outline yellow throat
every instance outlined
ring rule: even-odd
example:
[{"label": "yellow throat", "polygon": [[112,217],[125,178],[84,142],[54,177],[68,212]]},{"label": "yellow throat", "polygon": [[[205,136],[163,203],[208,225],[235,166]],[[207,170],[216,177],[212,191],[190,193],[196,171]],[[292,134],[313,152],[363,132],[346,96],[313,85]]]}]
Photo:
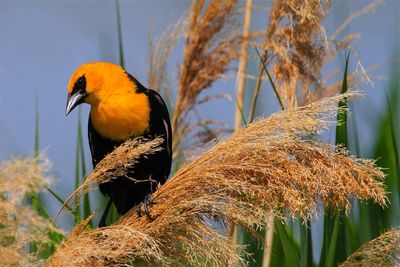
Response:
[{"label": "yellow throat", "polygon": [[122,95],[113,96],[101,101],[96,105],[92,105],[90,113],[90,117],[94,128],[104,137],[116,141],[123,141],[129,138],[143,135],[149,129],[149,119],[150,109],[147,96],[143,93],[131,93],[133,92]]}]

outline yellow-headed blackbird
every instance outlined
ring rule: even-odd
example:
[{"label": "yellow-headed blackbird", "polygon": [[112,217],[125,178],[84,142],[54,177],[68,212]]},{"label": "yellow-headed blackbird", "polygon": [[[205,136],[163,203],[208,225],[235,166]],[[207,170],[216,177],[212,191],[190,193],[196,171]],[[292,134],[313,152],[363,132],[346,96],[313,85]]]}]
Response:
[{"label": "yellow-headed blackbird", "polygon": [[149,139],[159,136],[163,137],[162,149],[155,153],[141,157],[129,170],[126,176],[118,177],[99,186],[101,193],[110,197],[107,207],[98,225],[103,227],[112,201],[115,205],[118,213],[124,214],[134,206],[147,201],[149,196],[157,185],[151,183],[155,182],[164,184],[171,170],[172,152],[171,127],[168,110],[161,96],[155,91],[144,87],[131,75],[118,65],[104,62],[94,62],[81,65],[71,77],[68,87],[68,97],[66,109],[66,116],[79,104],[86,103],[91,105],[88,127],[88,134],[92,160],[94,167],[109,153],[129,138],[142,137]]}]

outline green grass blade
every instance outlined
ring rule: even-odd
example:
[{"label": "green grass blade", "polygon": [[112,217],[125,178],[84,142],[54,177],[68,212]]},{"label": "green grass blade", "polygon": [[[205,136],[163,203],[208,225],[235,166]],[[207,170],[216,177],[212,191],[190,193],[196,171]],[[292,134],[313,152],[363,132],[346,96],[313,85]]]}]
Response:
[{"label": "green grass blade", "polygon": [[360,203],[359,210],[359,221],[357,225],[357,229],[359,230],[359,240],[362,245],[372,239],[373,234],[372,231],[372,224],[371,220],[372,216],[371,209],[367,203],[359,202]]},{"label": "green grass blade", "polygon": [[397,188],[397,184],[399,181],[399,176],[396,170],[395,154],[396,154],[392,138],[392,134],[390,128],[390,122],[387,114],[379,128],[379,132],[375,146],[375,151],[372,157],[378,159],[377,164],[385,170],[386,177],[384,181],[387,192],[392,192],[388,196],[391,203],[389,206],[384,209],[369,202],[368,208],[376,214],[371,214],[371,224],[372,238],[376,236],[382,231],[381,226],[387,229],[391,228],[391,221],[393,217],[399,219],[399,214],[394,203],[399,201],[397,196],[399,193]]},{"label": "green grass blade", "polygon": [[[36,168],[39,168],[38,164],[39,162],[39,156],[40,150],[39,152],[40,147],[39,142],[39,107],[38,103],[37,90],[35,93],[35,118],[34,141],[34,157],[36,165]],[[41,202],[39,193],[35,193],[33,192],[26,195],[27,199],[33,210],[37,212],[38,214],[47,219],[51,219],[50,218],[48,214],[47,211]],[[35,242],[30,242],[29,245],[29,249],[30,253],[36,252],[38,249],[38,244]]]},{"label": "green grass blade", "polygon": [[[352,137],[351,142],[350,142],[352,146],[352,152],[355,156],[360,157],[362,157],[362,152],[360,148],[361,147],[359,134],[358,131],[358,124],[356,112],[357,112],[353,103],[351,102],[347,104],[349,104],[349,110],[351,110],[352,116],[350,116],[352,128],[351,127]],[[349,134],[348,137],[350,136]]]},{"label": "green grass blade", "polygon": [[313,266],[313,261],[312,244],[311,229],[311,225],[309,220],[307,220],[304,225],[300,225],[300,231],[301,251],[301,265],[302,267],[306,267]]},{"label": "green grass blade", "polygon": [[[345,216],[346,232],[347,239],[346,242],[346,254],[349,255],[359,248],[360,246],[368,240],[370,240],[371,232],[370,230],[371,228],[369,221],[371,217],[368,209],[359,199],[354,199],[353,204],[354,208],[352,209],[350,218]],[[352,137],[351,141],[349,141],[352,146],[352,151],[354,155],[358,157],[362,157],[362,154],[359,134],[358,131],[358,124],[355,106],[352,102],[349,103],[349,109],[351,110],[352,116],[350,116],[351,122],[352,128],[351,126]],[[356,204],[358,204],[358,208],[355,208]],[[363,243],[362,238],[365,238]]]},{"label": "green grass blade", "polygon": [[269,81],[274,91],[280,106],[283,111],[285,108],[282,101],[280,96],[276,88],[275,83],[274,83],[265,63],[265,60],[264,62],[260,53],[256,47],[255,46],[255,50],[257,54],[257,55],[259,58],[261,63],[262,63],[264,70],[267,74]]},{"label": "green grass blade", "polygon": [[390,127],[391,139],[393,147],[393,164],[395,167],[393,171],[395,171],[395,175],[397,178],[397,184],[398,188],[397,189],[397,193],[399,202],[400,204],[400,180],[398,179],[400,174],[400,164],[399,149],[396,138],[395,125],[394,119],[392,115],[393,114],[392,109],[389,98],[385,93],[388,109],[388,119],[390,123]]},{"label": "green grass blade", "polygon": [[[29,249],[30,253],[38,253],[39,257],[43,259],[47,259],[55,250],[55,244],[59,244],[64,238],[64,234],[49,229],[48,233],[47,233],[50,239],[53,243],[40,243],[36,241],[29,242]],[[39,165],[40,147],[39,130],[40,126],[39,121],[39,103],[36,90],[35,95],[35,118],[34,141],[34,157],[37,165],[38,163]],[[28,198],[31,204],[33,209],[41,216],[52,223],[52,220],[38,193],[28,193],[26,197]],[[45,188],[49,190],[48,186]]]},{"label": "green grass blade", "polygon": [[[81,108],[79,107],[77,126],[77,133],[75,167],[75,188],[76,190],[84,180],[87,174],[85,157],[83,137],[83,133],[81,119]],[[89,194],[85,194],[82,202],[83,203],[79,202],[78,207],[77,205],[80,214],[79,218],[75,216],[75,224],[82,218],[86,218],[91,215],[91,211]],[[90,221],[90,226],[92,226]]]},{"label": "green grass blade", "polygon": [[243,112],[242,108],[241,108],[239,103],[237,99],[235,97],[236,103],[236,105],[241,115],[242,121],[244,125],[245,128],[247,126],[247,122],[243,113]]},{"label": "green grass blade", "polygon": [[[343,112],[339,112],[337,116],[337,120],[339,124],[336,128],[336,144],[341,144],[345,146],[346,147],[348,147],[348,143],[347,124],[347,111],[345,110]],[[349,59],[350,53],[348,53],[346,58],[344,74],[342,82],[341,94],[346,93],[348,89],[348,84],[347,80],[348,70]],[[347,99],[343,99],[343,100],[339,102],[339,108],[344,109],[347,109]]]},{"label": "green grass blade", "polygon": [[119,57],[119,63],[124,69],[125,67],[125,60],[123,46],[122,30],[121,21],[120,10],[119,1],[117,0],[115,1],[116,11],[117,26],[118,38]]},{"label": "green grass blade", "polygon": [[[348,239],[345,235],[347,232],[345,228],[345,224],[341,223],[345,214],[340,212],[332,218],[330,210],[326,209],[325,208],[323,240],[319,266],[333,266],[345,258],[347,249],[346,250],[346,245],[337,247],[336,244],[339,232],[341,234],[341,238]],[[337,119],[338,124],[336,128],[336,145],[343,145],[348,148],[347,116],[347,99],[344,99],[338,103],[338,107],[342,110],[338,112]],[[346,57],[344,73],[342,82],[341,93],[346,93],[348,89],[348,83],[347,79],[350,53],[348,53]]]},{"label": "green grass blade", "polygon": [[[80,173],[81,167],[80,168],[81,161],[80,156],[81,158],[80,148],[81,150],[80,135],[81,115],[81,107],[79,107],[78,117],[77,126],[77,139],[76,143],[75,162],[75,191],[79,186],[81,181],[81,177]],[[76,203],[77,201],[77,207],[79,214],[81,214],[80,211],[81,207],[80,202],[77,198]],[[76,217],[75,217],[75,223],[76,225],[79,221],[80,220]],[[80,215],[79,218],[83,217]]]},{"label": "green grass blade", "polygon": [[[281,266],[290,266],[292,267],[301,266],[299,261],[300,257],[300,246],[297,241],[292,234],[289,228],[285,225],[280,222],[281,221],[276,221],[275,223],[275,227],[279,236],[280,241],[283,249],[284,259],[285,265],[282,264]],[[277,259],[282,262],[282,257],[281,259]]]},{"label": "green grass blade", "polygon": [[[80,155],[79,154],[79,159],[80,163],[78,164],[80,167],[80,179],[82,183],[86,177],[87,174],[86,165],[85,155],[83,137],[83,133],[81,121],[81,112],[79,112],[78,133],[78,138],[79,148],[78,152]],[[91,210],[90,199],[89,194],[85,194],[83,198],[83,218],[86,218],[91,215],[92,211]]]},{"label": "green grass blade", "polygon": [[38,196],[38,194],[33,193],[29,193],[28,196],[29,197],[33,207],[36,207],[34,208],[38,213],[39,214],[46,219],[51,221],[51,218],[48,213],[46,209],[43,205]]},{"label": "green grass blade", "polygon": [[39,156],[40,151],[39,140],[39,106],[37,92],[36,90],[35,97],[35,130],[34,147],[34,154],[35,158],[38,158]]},{"label": "green grass blade", "polygon": [[[357,220],[353,220],[353,224],[355,232],[354,234],[346,221],[346,228],[349,239],[347,243],[349,250],[353,250],[385,231],[393,226],[393,222],[398,221],[400,218],[397,208],[399,204],[399,193],[400,188],[395,186],[399,179],[398,164],[396,153],[398,153],[396,137],[395,127],[398,123],[393,115],[399,114],[398,105],[399,98],[398,89],[399,85],[398,74],[398,64],[393,67],[391,78],[390,97],[386,97],[389,101],[388,110],[384,115],[377,128],[377,136],[375,139],[374,152],[368,157],[378,159],[377,164],[382,167],[387,175],[385,179],[386,191],[392,193],[388,195],[391,205],[383,209],[370,201],[364,202],[359,201],[359,209],[355,211],[358,216]],[[356,128],[355,111],[353,108],[353,128]],[[356,147],[357,155],[361,156],[359,149],[360,145],[356,143]],[[353,139],[357,142],[358,140],[357,131]]]},{"label": "green grass blade", "polygon": [[[32,241],[29,245],[29,249],[30,253],[37,253],[41,259],[46,259],[52,254],[53,254],[56,248],[54,244],[60,244],[65,237],[61,232],[57,232],[49,229],[48,233],[47,233],[50,239],[53,243],[40,243],[36,241]],[[46,209],[42,204],[41,200],[37,196],[37,194],[28,194],[28,198],[29,197],[33,206],[35,206],[38,213],[47,220],[53,223],[51,218]],[[46,189],[50,190],[47,186]]]},{"label": "green grass blade", "polygon": [[39,257],[43,259],[47,259],[48,258],[55,252],[56,248],[57,247],[53,244],[60,244],[65,238],[65,236],[60,232],[58,232],[51,230],[47,234],[49,238],[53,243],[48,243],[40,244],[40,250]]},{"label": "green grass blade", "polygon": [[398,75],[399,71],[399,65],[397,64],[392,65],[390,84],[388,95],[388,109],[384,115],[377,132],[378,132],[375,145],[374,153],[370,158],[377,158],[377,164],[385,170],[386,176],[384,182],[386,186],[386,191],[391,192],[388,197],[391,204],[387,207],[383,209],[380,206],[369,204],[369,208],[371,211],[371,236],[372,238],[384,231],[391,228],[400,220],[400,213],[397,211],[400,204],[400,184],[399,186],[400,181],[398,147],[398,138],[396,130],[398,130],[400,109],[399,110],[400,92],[399,88],[400,80]]},{"label": "green grass blade", "polygon": [[46,186],[46,190],[63,206],[73,215],[76,220],[77,221],[81,221],[82,219],[79,213],[79,211],[73,209],[73,208],[66,204],[64,200],[53,191],[53,190]]},{"label": "green grass blade", "polygon": [[[327,252],[324,264],[325,267],[331,267],[335,266],[335,251],[337,247],[337,240],[339,228],[339,223],[340,219],[339,216],[335,216],[332,231],[331,237],[329,241],[329,244],[327,248]],[[326,234],[325,231],[324,234]]]},{"label": "green grass blade", "polygon": [[[258,72],[255,85],[254,86],[253,94],[251,98],[253,99],[251,100],[249,115],[248,120],[250,124],[253,121],[256,110],[257,105],[257,101],[259,97],[259,95],[262,79],[263,74],[264,70],[263,64],[266,60],[266,53],[263,53],[261,60],[262,62],[259,63],[258,68]],[[246,90],[246,92],[249,92],[249,90]]]},{"label": "green grass blade", "polygon": [[117,210],[114,204],[112,204],[112,205],[109,212],[108,217],[108,225],[112,223],[113,223],[118,220],[121,216],[117,211]]},{"label": "green grass blade", "polygon": [[285,267],[289,265],[285,262],[284,250],[282,246],[282,241],[281,243],[280,238],[278,232],[275,232],[274,235],[272,245],[272,249],[271,258],[270,262],[269,267]]},{"label": "green grass blade", "polygon": [[[34,156],[36,164],[40,163],[39,162],[40,147],[39,140],[39,107],[37,93],[36,91],[35,96],[35,119],[34,140]],[[29,193],[31,204],[33,209],[38,212],[41,216],[46,217],[47,213],[41,202],[39,193],[31,193],[30,195]]]},{"label": "green grass blade", "polygon": [[344,219],[346,234],[346,255],[350,255],[351,254],[360,247],[361,243],[359,242],[357,233],[357,229],[355,225],[349,217],[345,216]]},{"label": "green grass blade", "polygon": [[[53,243],[40,243],[34,240],[29,243],[29,253],[37,253],[41,259],[46,259],[52,254],[53,254],[56,248],[54,244],[60,244],[65,237],[61,232],[57,232],[53,230],[49,229],[48,233],[47,233],[50,239]],[[30,199],[32,205],[37,212],[44,218],[49,221],[53,223],[51,218],[39,197],[39,195],[35,193],[31,193],[26,196]]]},{"label": "green grass blade", "polygon": [[[250,267],[261,267],[264,255],[262,245],[262,241],[265,234],[265,229],[263,226],[261,229],[258,227],[253,227],[252,232],[253,230],[253,234],[239,226],[238,233],[239,238],[238,239],[243,241],[242,243],[246,245],[244,248],[245,250],[251,257],[250,259],[245,259],[249,262],[247,266]],[[256,234],[256,237],[252,236]]]},{"label": "green grass blade", "polygon": [[[339,221],[337,236],[331,236],[331,242],[338,239],[344,241],[344,245],[340,246],[334,244],[334,248],[332,248],[334,255],[328,254],[329,259],[332,255],[334,258],[333,265],[336,265],[346,259],[349,254],[351,250],[348,246],[351,238],[348,234],[352,233],[351,229],[347,229],[347,225],[345,222],[347,216],[344,211],[340,211],[336,217]],[[339,124],[336,128],[336,145],[342,144],[347,148],[349,148],[348,123],[347,108],[348,110],[348,103],[347,99],[344,99],[338,103],[340,109],[343,109],[343,111],[338,113],[337,117],[337,121]],[[345,67],[343,77],[341,90],[341,94],[347,93],[348,89],[348,72],[350,53],[347,53],[345,63]],[[331,253],[331,246],[329,249],[329,253]],[[335,220],[334,231],[335,229],[336,222]]]}]

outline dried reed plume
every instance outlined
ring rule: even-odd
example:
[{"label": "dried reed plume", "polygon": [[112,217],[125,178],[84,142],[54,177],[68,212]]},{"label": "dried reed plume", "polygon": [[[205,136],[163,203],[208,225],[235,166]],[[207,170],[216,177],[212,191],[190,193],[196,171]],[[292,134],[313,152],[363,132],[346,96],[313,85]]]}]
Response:
[{"label": "dried reed plume", "polygon": [[162,93],[164,97],[169,97],[171,94],[171,86],[168,82],[171,77],[168,77],[167,71],[168,61],[171,54],[177,42],[182,35],[186,31],[187,25],[187,16],[185,13],[178,21],[178,22],[168,27],[164,30],[160,36],[154,39],[150,35],[149,39],[148,60],[148,71],[147,75],[148,83],[148,87],[157,90]]},{"label": "dried reed plume", "polygon": [[[126,175],[127,167],[136,163],[139,156],[146,154],[150,154],[160,150],[159,146],[162,142],[162,138],[156,138],[146,142],[146,139],[140,138],[126,141],[123,145],[119,146],[110,153],[106,155],[104,159],[98,163],[96,167],[79,187],[75,191],[75,192],[68,197],[63,208],[67,206],[77,204],[77,200],[87,193],[96,188],[98,184],[106,183],[107,182],[118,177]],[[153,182],[151,179],[149,182]]]},{"label": "dried reed plume", "polygon": [[[53,244],[48,235],[48,231],[59,231],[52,225],[50,221],[45,219],[34,211],[31,206],[26,205],[26,198],[32,194],[37,193],[44,189],[51,181],[50,177],[46,176],[49,166],[49,162],[43,158],[28,158],[24,159],[20,158],[15,158],[11,160],[3,162],[0,167],[0,266],[35,266],[40,264],[39,259],[40,246],[46,244]],[[27,247],[32,241],[39,247],[38,251],[31,253],[27,253]]]},{"label": "dried reed plume", "polygon": [[[274,1],[270,12],[269,21],[265,43],[265,53],[267,56],[267,63],[273,63],[272,71],[278,91],[286,107],[290,108],[309,102],[309,92],[321,88],[320,77],[321,69],[326,55],[327,47],[327,38],[322,23],[329,7],[329,1],[325,0],[312,0],[308,1],[298,0],[290,0],[286,1]],[[306,99],[298,99],[299,95]]]},{"label": "dried reed plume", "polygon": [[239,33],[235,29],[235,24],[234,15],[236,0],[211,0],[206,7],[203,0],[193,1],[189,16],[189,23],[184,51],[184,57],[178,81],[177,97],[172,122],[172,128],[174,132],[173,145],[173,151],[176,152],[177,148],[184,137],[188,136],[195,129],[206,129],[197,135],[198,137],[207,136],[206,141],[215,137],[215,135],[208,126],[214,122],[210,120],[203,121],[196,125],[192,125],[189,121],[189,116],[195,109],[199,105],[208,101],[214,97],[207,96],[202,99],[198,99],[199,95],[206,89],[212,85],[214,81],[221,77],[226,73],[231,62],[239,57],[239,49],[242,38]]},{"label": "dried reed plume", "polygon": [[[351,157],[344,149],[321,143],[309,137],[319,133],[334,123],[338,102],[351,93],[317,102],[305,107],[291,109],[254,122],[247,127],[234,132],[229,138],[215,143],[206,152],[183,165],[171,179],[153,194],[154,204],[151,209],[152,221],[145,217],[138,217],[134,209],[109,227],[92,230],[80,226],[47,262],[47,266],[112,266],[129,265],[137,262],[158,263],[175,266],[220,266],[227,263],[231,266],[245,263],[237,251],[237,246],[224,235],[226,222],[230,221],[239,224],[248,229],[254,226],[263,226],[271,212],[283,220],[286,214],[305,219],[314,216],[320,212],[321,204],[334,210],[342,208],[348,212],[350,208],[349,197],[355,197],[365,200],[370,199],[381,205],[385,205],[386,197],[382,182],[384,175],[380,169],[376,167],[373,161]],[[113,159],[108,157],[101,164],[104,175],[114,177],[113,171],[119,171],[114,165]],[[143,143],[135,148],[144,151],[151,151],[154,146]],[[101,176],[101,182],[108,179]]]},{"label": "dried reed plume", "polygon": [[279,94],[287,108],[310,103],[320,98],[337,94],[341,87],[341,82],[328,85],[330,79],[323,78],[321,71],[324,66],[335,59],[339,51],[344,49],[351,50],[355,54],[361,71],[356,71],[348,75],[348,86],[353,86],[368,77],[367,73],[357,55],[357,50],[351,46],[352,42],[360,38],[359,34],[352,33],[339,38],[343,30],[347,28],[352,20],[360,16],[365,15],[375,10],[383,1],[379,0],[374,1],[359,11],[351,14],[337,29],[329,38],[323,26],[323,21],[328,13],[330,6],[330,0],[289,0],[287,1],[274,1],[271,9],[264,48],[264,56],[268,64],[272,66],[271,73]]},{"label": "dried reed plume", "polygon": [[365,244],[361,247],[348,258],[345,262],[340,265],[342,267],[363,267],[372,266],[379,267],[400,266],[400,230],[396,229],[397,230],[392,230],[385,233],[373,240]]}]

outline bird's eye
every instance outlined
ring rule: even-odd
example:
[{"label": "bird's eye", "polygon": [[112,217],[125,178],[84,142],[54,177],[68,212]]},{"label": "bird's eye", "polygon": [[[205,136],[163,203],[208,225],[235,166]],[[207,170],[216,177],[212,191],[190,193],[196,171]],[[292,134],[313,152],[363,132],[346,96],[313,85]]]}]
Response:
[{"label": "bird's eye", "polygon": [[74,85],[74,90],[72,91],[76,92],[81,91],[79,92],[84,92],[86,88],[86,80],[85,75],[83,75],[77,79]]},{"label": "bird's eye", "polygon": [[76,86],[78,87],[82,87],[84,84],[84,78],[82,75],[81,78],[80,76],[76,82]]}]

